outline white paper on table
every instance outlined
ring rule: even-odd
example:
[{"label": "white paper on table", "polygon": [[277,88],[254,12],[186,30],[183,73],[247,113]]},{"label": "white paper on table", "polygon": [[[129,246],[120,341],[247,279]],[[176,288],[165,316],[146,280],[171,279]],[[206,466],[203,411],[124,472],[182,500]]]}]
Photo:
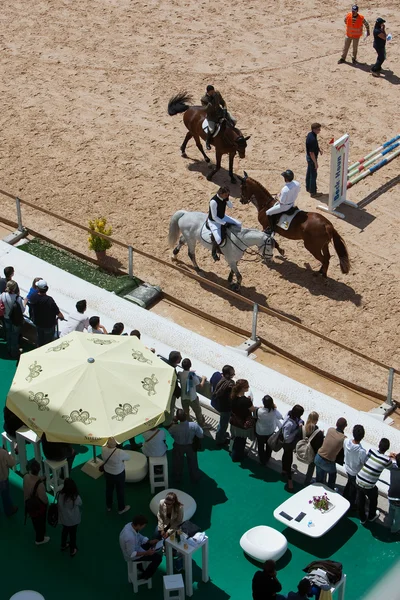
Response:
[{"label": "white paper on table", "polygon": [[164,543],[164,540],[159,540],[155,546],[153,548],[154,550],[158,550],[162,548]]}]

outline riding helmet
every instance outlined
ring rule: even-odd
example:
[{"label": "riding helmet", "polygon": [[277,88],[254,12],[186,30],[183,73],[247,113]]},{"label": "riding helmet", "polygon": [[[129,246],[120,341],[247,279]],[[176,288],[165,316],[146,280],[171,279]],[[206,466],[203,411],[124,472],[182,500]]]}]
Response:
[{"label": "riding helmet", "polygon": [[288,169],[280,174],[289,181],[293,181],[294,177],[294,174],[292,170]]}]

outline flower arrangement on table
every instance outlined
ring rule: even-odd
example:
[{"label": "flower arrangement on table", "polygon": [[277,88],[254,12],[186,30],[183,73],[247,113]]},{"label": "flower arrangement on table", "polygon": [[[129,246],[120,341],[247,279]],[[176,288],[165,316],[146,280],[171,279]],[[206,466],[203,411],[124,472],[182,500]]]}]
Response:
[{"label": "flower arrangement on table", "polygon": [[319,496],[313,496],[312,500],[309,500],[309,504],[313,504],[313,507],[318,510],[322,512],[325,512],[329,510],[332,506],[332,504],[329,498],[325,492],[323,495]]},{"label": "flower arrangement on table", "polygon": [[89,236],[88,240],[90,249],[96,252],[104,252],[113,246],[111,241],[101,237],[97,236],[96,233],[100,233],[109,236],[112,234],[112,226],[106,227],[107,223],[107,219],[105,217],[101,217],[93,220],[89,220],[89,227],[92,232]]}]

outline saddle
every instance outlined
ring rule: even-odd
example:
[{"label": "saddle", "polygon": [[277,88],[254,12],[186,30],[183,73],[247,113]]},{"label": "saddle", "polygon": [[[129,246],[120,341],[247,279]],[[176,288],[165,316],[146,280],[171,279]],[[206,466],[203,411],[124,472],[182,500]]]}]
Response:
[{"label": "saddle", "polygon": [[[206,135],[208,135],[209,130],[208,125],[208,120],[209,119],[205,118],[202,124],[202,128]],[[221,122],[217,122],[216,125],[215,130],[212,136],[214,138],[219,134],[221,127]]]},{"label": "saddle", "polygon": [[[201,239],[206,243],[212,245],[213,241],[215,241],[208,224],[207,220],[206,220],[201,230],[200,235]],[[220,248],[225,246],[227,238],[227,226],[222,224],[221,229],[221,237],[222,241],[219,245]]]},{"label": "saddle", "polygon": [[297,213],[302,212],[296,206],[292,206],[287,212],[277,214],[272,216],[275,218],[275,227],[277,226],[284,230],[288,230],[293,219],[297,214]]}]

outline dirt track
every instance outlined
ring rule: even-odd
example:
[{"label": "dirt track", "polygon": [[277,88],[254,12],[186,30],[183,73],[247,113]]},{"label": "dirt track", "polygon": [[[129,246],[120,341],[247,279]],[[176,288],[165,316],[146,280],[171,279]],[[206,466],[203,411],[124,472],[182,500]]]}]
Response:
[{"label": "dirt track", "polygon": [[[176,209],[205,210],[216,185],[229,182],[225,169],[210,183],[203,177],[209,171],[193,143],[188,146],[189,160],[181,159],[179,151],[185,132],[181,117],[168,118],[166,108],[169,97],[182,89],[190,90],[197,101],[209,81],[220,88],[245,135],[252,134],[246,159],[234,163],[238,173],[244,169],[274,192],[281,184],[280,172],[289,166],[303,185],[305,173],[304,139],[312,120],[322,121],[321,145],[326,151],[320,162],[319,189],[326,192],[329,175],[329,140],[347,131],[351,136],[351,163],[398,132],[398,113],[400,48],[396,31],[400,31],[400,9],[394,1],[386,5],[384,14],[377,13],[372,2],[363,2],[362,12],[370,22],[382,15],[394,35],[384,67],[398,72],[387,71],[378,81],[367,72],[376,55],[370,42],[359,44],[360,67],[338,64],[344,33],[343,19],[349,3],[321,1],[316,12],[312,0],[275,2],[270,0],[238,1],[222,9],[214,3],[173,0],[167,3],[120,1],[52,1],[35,3],[26,10],[26,2],[6,0],[3,4],[1,154],[2,188],[85,224],[88,218],[103,213],[114,227],[115,236],[164,258],[170,255],[166,240],[169,218]],[[345,277],[340,272],[336,255],[332,257],[328,284],[314,278],[310,269],[318,265],[299,243],[282,240],[288,259],[284,262],[277,258],[270,269],[253,262],[241,263],[245,295],[258,302],[271,305],[328,335],[396,367],[400,367],[399,273],[400,269],[399,206],[400,158],[353,188],[349,198],[361,204],[362,210],[345,209],[347,220],[331,219],[348,244],[353,270]],[[274,342],[325,368],[384,393],[386,385],[386,373],[272,319],[263,318],[259,329]],[[242,303],[228,300],[146,261],[135,258],[136,274],[212,313],[244,327],[250,326],[251,315]],[[86,251],[86,235],[32,214],[30,224],[58,240]],[[223,282],[229,272],[222,260],[216,267],[205,251],[199,249],[198,260],[213,281]],[[255,208],[241,206],[236,199],[233,214],[249,226],[257,226]],[[303,187],[298,204],[304,209],[316,209]],[[12,203],[5,201],[3,216],[15,219]]]}]

